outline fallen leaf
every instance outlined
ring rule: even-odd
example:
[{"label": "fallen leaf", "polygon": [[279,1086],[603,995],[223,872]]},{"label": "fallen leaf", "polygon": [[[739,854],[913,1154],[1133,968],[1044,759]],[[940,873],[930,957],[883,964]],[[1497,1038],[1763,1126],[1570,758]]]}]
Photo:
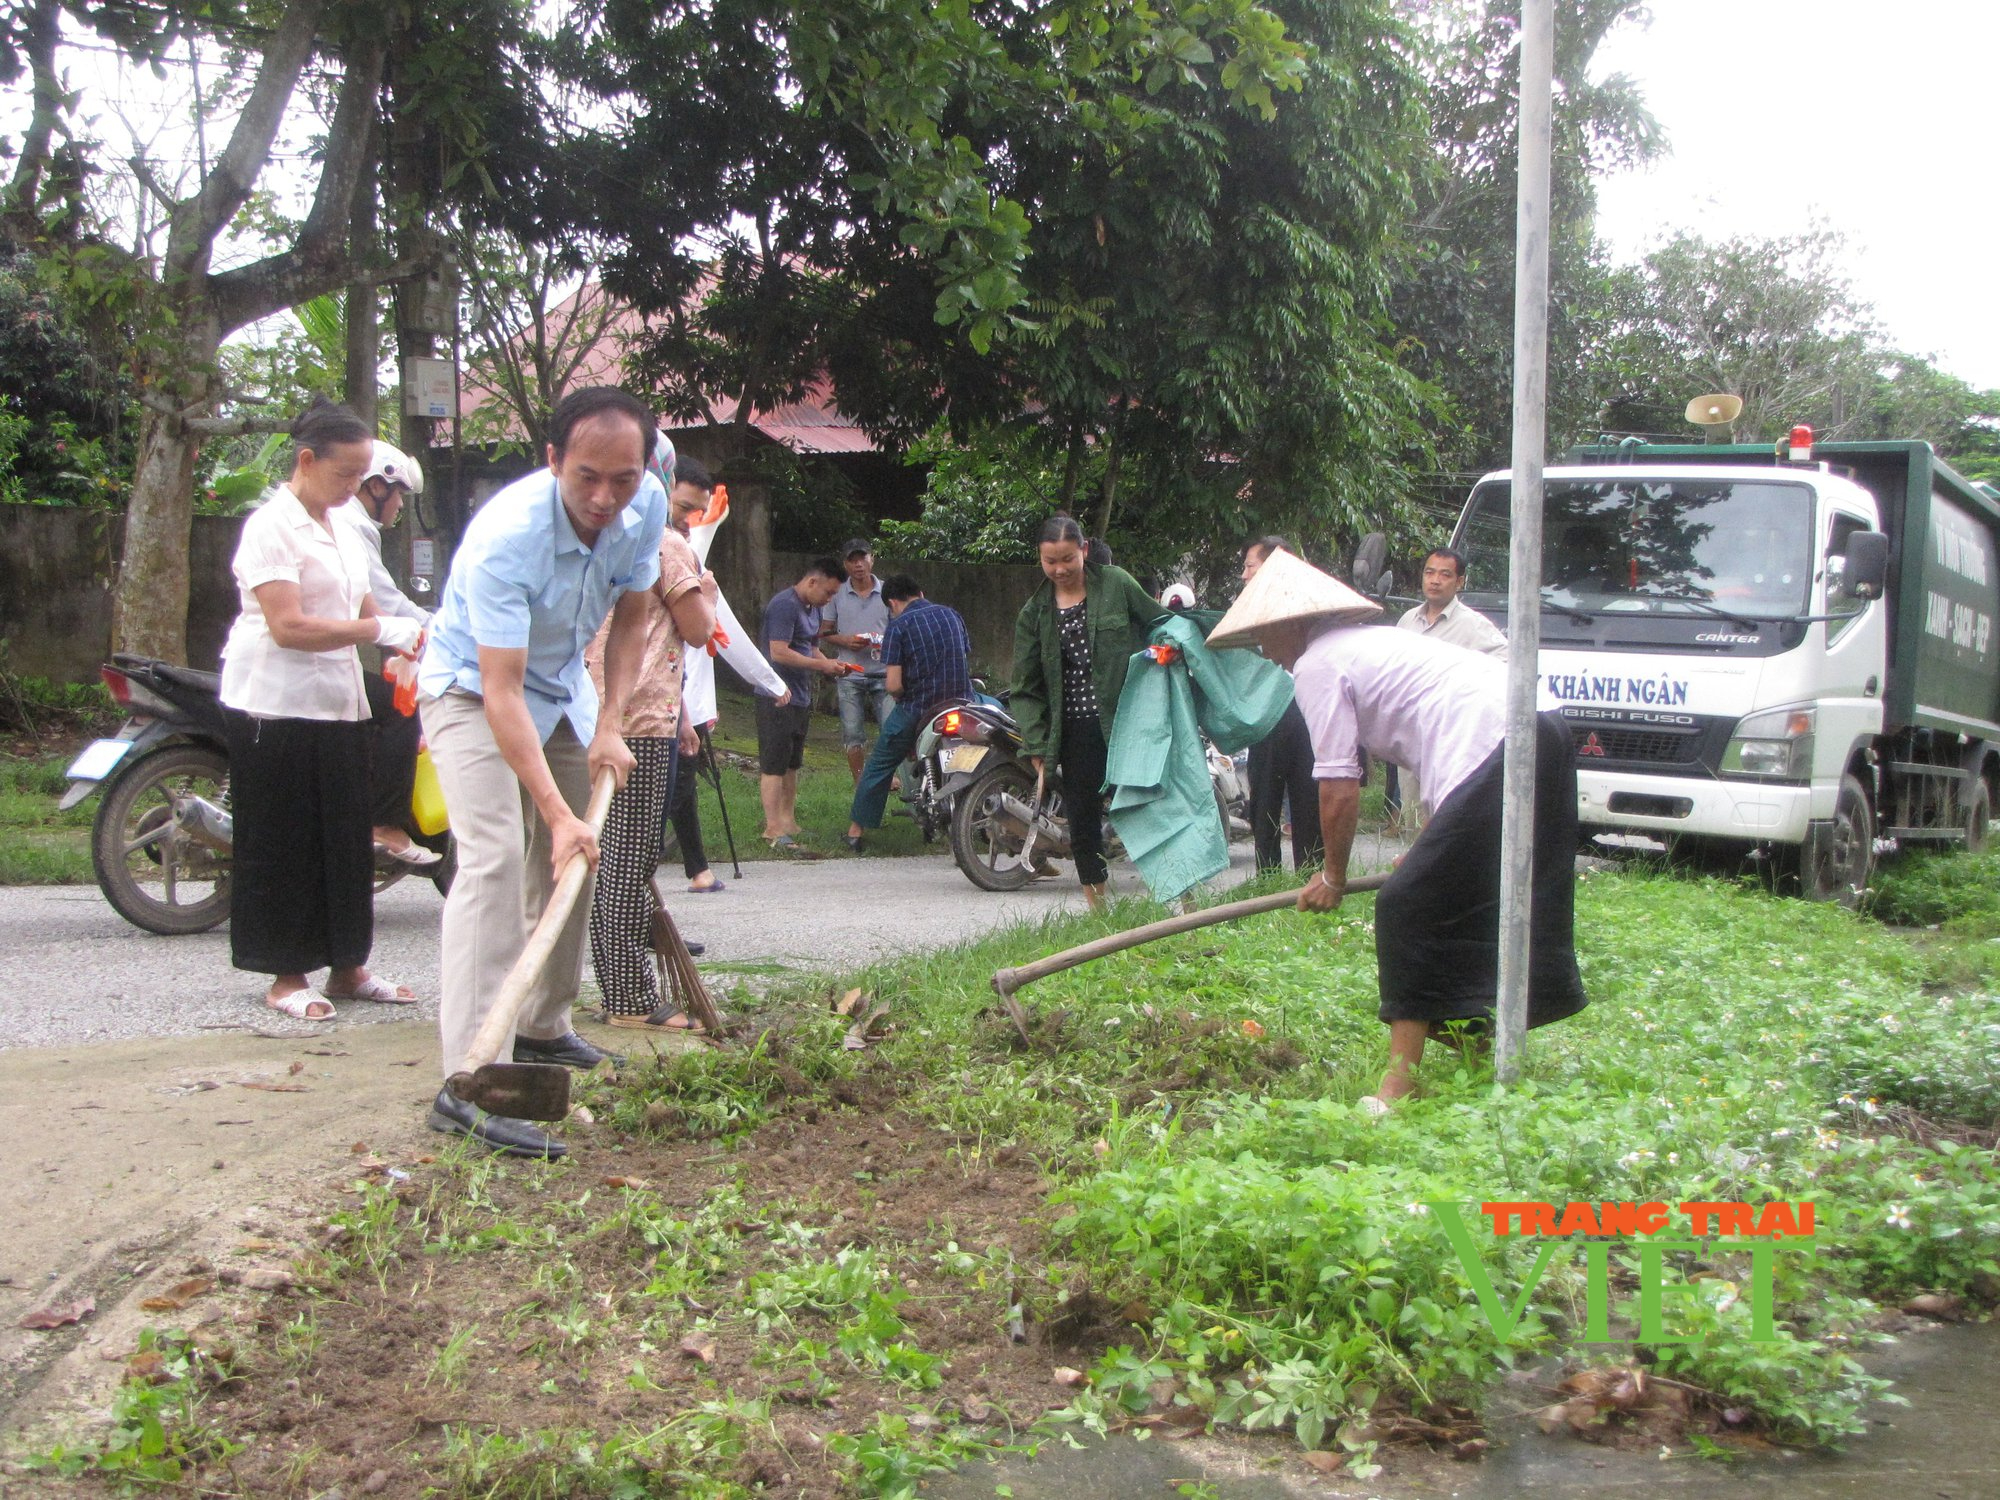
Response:
[{"label": "fallen leaf", "polygon": [[595,1123],[593,1112],[585,1105],[580,1103],[573,1106],[568,1117],[574,1123],[585,1126],[589,1126]]},{"label": "fallen leaf", "polygon": [[843,1050],[860,1050],[887,1034],[890,1029],[886,1023],[890,1008],[887,1002],[877,1002],[862,1019],[850,1026],[843,1040]]},{"label": "fallen leaf", "polygon": [[165,1384],[171,1379],[166,1367],[165,1355],[160,1349],[147,1349],[135,1353],[126,1363],[126,1378],[150,1384]]},{"label": "fallen leaf", "polygon": [[1307,1451],[1301,1455],[1304,1462],[1320,1473],[1329,1474],[1337,1472],[1346,1465],[1346,1456],[1327,1451]]},{"label": "fallen leaf", "polygon": [[637,1190],[649,1189],[651,1185],[648,1179],[635,1176],[611,1176],[603,1179],[603,1185],[610,1188]]},{"label": "fallen leaf", "polygon": [[856,987],[849,990],[836,1002],[834,1007],[835,1013],[844,1016],[852,1014],[858,1004],[864,996],[863,988]]},{"label": "fallen leaf", "polygon": [[304,1070],[305,1064],[299,1060],[295,1060],[289,1065],[288,1072],[292,1075],[296,1075]]},{"label": "fallen leaf", "polygon": [[690,1334],[682,1339],[679,1346],[681,1353],[704,1364],[712,1363],[716,1354],[716,1347],[712,1338],[698,1334]]},{"label": "fallen leaf", "polygon": [[19,1326],[25,1329],[48,1330],[79,1322],[95,1311],[94,1298],[86,1297],[71,1303],[57,1305],[31,1312],[20,1319]]},{"label": "fallen leaf", "polygon": [[290,1289],[296,1283],[292,1273],[281,1269],[266,1267],[254,1267],[245,1269],[225,1268],[219,1273],[220,1279],[227,1284],[240,1286],[247,1290],[272,1292]]},{"label": "fallen leaf", "polygon": [[265,1253],[286,1248],[282,1242],[259,1238],[253,1238],[239,1243],[235,1248],[237,1253]]},{"label": "fallen leaf", "polygon": [[184,1309],[195,1299],[211,1291],[215,1285],[213,1279],[205,1276],[189,1278],[178,1283],[166,1292],[143,1300],[140,1307],[148,1311],[176,1311]]},{"label": "fallen leaf", "polygon": [[1247,1018],[1241,1022],[1240,1030],[1245,1037],[1254,1040],[1261,1039],[1265,1034],[1265,1029],[1262,1024],[1252,1018]]},{"label": "fallen leaf", "polygon": [[365,1155],[368,1151],[368,1147],[366,1143],[361,1141],[356,1141],[349,1149],[351,1154],[360,1155]]},{"label": "fallen leaf", "polygon": [[349,1052],[341,1049],[323,1048],[305,1048],[304,1051],[309,1055],[332,1057],[340,1057],[353,1055]]},{"label": "fallen leaf", "polygon": [[1080,1387],[1086,1382],[1086,1376],[1079,1370],[1072,1367],[1055,1367],[1052,1372],[1053,1383],[1067,1387]]},{"label": "fallen leaf", "polygon": [[281,1093],[293,1093],[309,1091],[308,1086],[302,1084],[285,1082],[239,1081],[239,1086],[252,1090]]}]

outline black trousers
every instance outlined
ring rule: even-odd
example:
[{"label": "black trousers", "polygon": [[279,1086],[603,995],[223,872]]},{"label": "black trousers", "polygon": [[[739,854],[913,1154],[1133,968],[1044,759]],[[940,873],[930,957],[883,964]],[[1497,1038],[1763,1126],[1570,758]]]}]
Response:
[{"label": "black trousers", "polygon": [[224,710],[229,747],[233,847],[230,882],[232,962],[237,969],[274,975],[365,965],[372,947],[373,860],[370,798],[371,724],[359,722],[255,718],[235,710]]},{"label": "black trousers", "polygon": [[370,723],[374,736],[371,776],[372,825],[411,829],[411,810],[417,754],[422,735],[421,720],[414,714],[406,716],[395,709],[393,686],[378,672],[364,672],[364,687],[372,717]]},{"label": "black trousers", "polygon": [[1282,870],[1283,807],[1288,794],[1291,802],[1293,863],[1299,871],[1324,862],[1317,784],[1313,774],[1314,759],[1309,730],[1295,701],[1268,736],[1249,748],[1249,803],[1258,870]]},{"label": "black trousers", "polygon": [[1062,778],[1064,810],[1078,875],[1082,885],[1102,885],[1109,875],[1104,854],[1104,798],[1102,790],[1106,774],[1108,749],[1100,719],[1095,715],[1075,717],[1063,715],[1058,766]]},{"label": "black trousers", "polygon": [[668,820],[677,841],[685,876],[691,880],[710,868],[703,841],[697,794],[700,782],[701,760],[711,754],[707,729],[697,729],[702,745],[699,757],[691,758],[682,754],[677,737],[671,755],[669,771]]},{"label": "black trousers", "polygon": [[[1375,915],[1381,1020],[1491,1021],[1498,991],[1503,747],[1497,747],[1477,771],[1450,793],[1376,897]],[[1587,1004],[1574,948],[1575,861],[1578,844],[1577,787],[1572,737],[1560,717],[1538,716],[1529,955],[1529,1027],[1571,1016]]]}]

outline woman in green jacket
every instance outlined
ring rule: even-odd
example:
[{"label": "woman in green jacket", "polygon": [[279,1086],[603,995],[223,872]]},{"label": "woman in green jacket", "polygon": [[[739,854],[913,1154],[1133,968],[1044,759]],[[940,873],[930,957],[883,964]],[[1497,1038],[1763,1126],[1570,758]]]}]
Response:
[{"label": "woman in green jacket", "polygon": [[1108,745],[1131,654],[1143,648],[1151,626],[1168,613],[1127,573],[1117,567],[1088,564],[1086,541],[1075,519],[1058,515],[1044,524],[1039,539],[1040,562],[1047,581],[1024,606],[1017,621],[1010,709],[1022,733],[1024,750],[1040,774],[1051,760],[1059,771],[1072,852],[1080,879],[1093,910],[1102,906],[1108,871],[1103,852],[1103,793]]}]

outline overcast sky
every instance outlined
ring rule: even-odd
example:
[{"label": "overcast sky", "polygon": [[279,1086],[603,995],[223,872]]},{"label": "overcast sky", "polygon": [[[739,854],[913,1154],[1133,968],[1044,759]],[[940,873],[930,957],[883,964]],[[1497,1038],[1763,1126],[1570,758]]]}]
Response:
[{"label": "overcast sky", "polygon": [[1996,203],[1992,168],[1996,69],[2000,62],[2000,0],[1733,0],[1655,0],[1652,24],[1615,33],[1598,51],[1596,73],[1622,72],[1639,81],[1673,153],[1654,167],[1599,184],[1599,228],[1620,260],[1635,259],[1663,233],[1684,228],[1711,238],[1737,234],[1775,236],[1800,231],[1817,215],[1848,236],[1847,266],[1860,300],[1871,303],[1890,340],[1982,388],[2000,386],[2000,203]]}]

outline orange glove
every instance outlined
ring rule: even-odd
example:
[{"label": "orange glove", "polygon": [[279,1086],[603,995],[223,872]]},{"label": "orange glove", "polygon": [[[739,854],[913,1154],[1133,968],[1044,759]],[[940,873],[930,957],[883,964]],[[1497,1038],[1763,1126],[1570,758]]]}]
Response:
[{"label": "orange glove", "polygon": [[716,656],[721,649],[727,648],[730,643],[730,638],[718,623],[714,628],[705,645],[706,652],[712,658]]},{"label": "orange glove", "polygon": [[427,639],[427,631],[419,638],[413,651],[409,653],[384,653],[383,674],[394,686],[393,704],[399,714],[406,717],[413,716],[417,708],[417,683],[418,661]]},{"label": "orange glove", "polygon": [[1149,645],[1144,652],[1158,665],[1169,665],[1182,659],[1183,652],[1176,645],[1164,644]]}]

